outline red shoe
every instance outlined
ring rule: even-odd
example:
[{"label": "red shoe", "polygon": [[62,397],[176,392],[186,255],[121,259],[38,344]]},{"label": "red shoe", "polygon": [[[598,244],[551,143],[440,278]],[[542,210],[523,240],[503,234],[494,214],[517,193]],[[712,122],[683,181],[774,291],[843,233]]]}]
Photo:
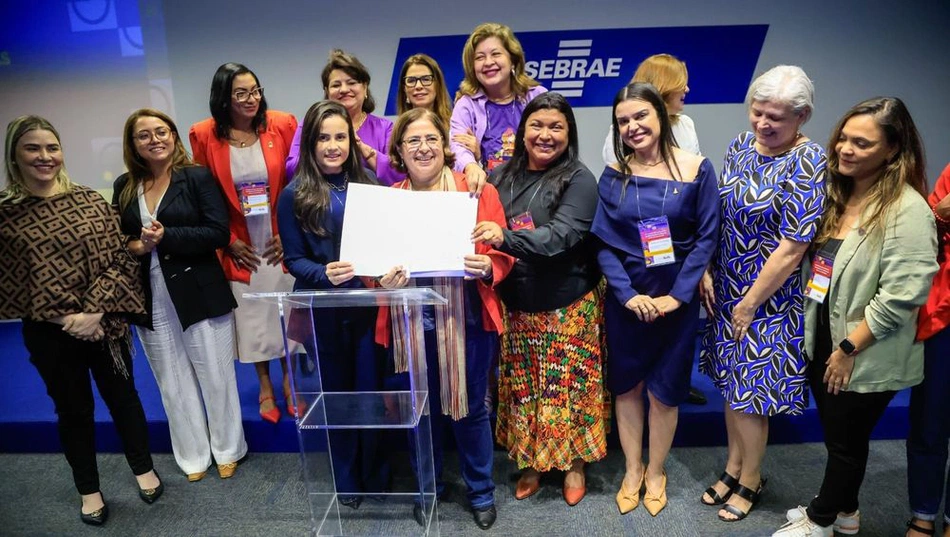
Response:
[{"label": "red shoe", "polygon": [[[270,422],[274,424],[278,423],[281,414],[279,410],[276,406],[267,411],[259,410],[260,416],[266,421]],[[259,404],[263,404],[264,402],[269,400],[273,402],[276,400],[273,396],[263,396],[259,398]]]},{"label": "red shoe", "polygon": [[569,506],[575,506],[586,496],[586,482],[584,486],[576,488],[564,486],[563,491],[564,499]]},{"label": "red shoe", "polygon": [[296,407],[289,397],[287,400],[287,410],[289,414],[293,417],[297,418],[301,418],[307,409],[307,404],[301,401]]},{"label": "red shoe", "polygon": [[521,475],[516,485],[515,496],[514,494],[516,500],[523,500],[537,493],[540,488],[540,474],[534,474],[539,476],[532,480],[526,479],[525,473]]}]

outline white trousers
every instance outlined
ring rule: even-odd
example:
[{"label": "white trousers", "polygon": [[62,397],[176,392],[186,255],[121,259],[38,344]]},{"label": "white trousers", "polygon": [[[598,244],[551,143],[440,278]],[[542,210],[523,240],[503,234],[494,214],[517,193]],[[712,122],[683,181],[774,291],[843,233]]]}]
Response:
[{"label": "white trousers", "polygon": [[201,321],[183,330],[165,284],[161,268],[155,263],[150,272],[153,307],[153,331],[139,326],[137,330],[159,388],[169,424],[172,447],[177,464],[187,474],[205,471],[210,465],[212,455],[217,464],[236,462],[247,453],[235,372],[234,353],[234,322],[233,313]]}]

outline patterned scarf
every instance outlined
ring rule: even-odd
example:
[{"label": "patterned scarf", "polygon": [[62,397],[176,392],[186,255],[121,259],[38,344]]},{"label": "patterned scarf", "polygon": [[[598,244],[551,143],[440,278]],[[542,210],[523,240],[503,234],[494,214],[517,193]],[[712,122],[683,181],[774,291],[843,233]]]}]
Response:
[{"label": "patterned scarf", "polygon": [[[468,415],[465,361],[465,340],[466,342],[463,280],[459,278],[437,277],[433,280],[433,289],[448,300],[447,305],[435,305],[435,311],[439,366],[440,397],[443,413],[457,421]],[[413,357],[415,370],[419,371],[425,364],[425,348],[421,308],[412,308],[406,311],[391,306],[390,315],[392,330],[395,367],[397,373],[408,371],[409,354]],[[456,191],[454,178],[449,168],[443,168],[442,180],[447,190]],[[411,190],[410,180],[406,180],[395,187]],[[406,334],[406,327],[419,327],[410,334]],[[407,342],[413,352],[407,353]],[[412,278],[407,286],[415,286]]]}]

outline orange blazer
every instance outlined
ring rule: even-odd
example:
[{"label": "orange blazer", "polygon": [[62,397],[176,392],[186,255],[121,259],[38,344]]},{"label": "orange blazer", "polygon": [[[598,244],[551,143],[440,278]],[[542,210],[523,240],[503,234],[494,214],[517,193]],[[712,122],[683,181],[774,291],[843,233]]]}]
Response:
[{"label": "orange blazer", "polygon": [[[507,276],[515,262],[515,258],[485,243],[480,242],[475,244],[475,253],[489,256],[492,263],[492,280],[479,280],[477,289],[483,305],[482,312],[483,326],[485,330],[500,333],[504,332],[504,324],[501,303],[494,288]],[[507,230],[507,222],[497,190],[490,184],[486,184],[478,201],[476,221],[492,221]],[[391,333],[389,307],[382,306],[378,311],[375,334],[375,342],[385,347],[390,347]],[[464,174],[453,172],[458,192],[468,192],[468,187]],[[408,189],[409,179],[393,184],[392,188]]]},{"label": "orange blazer", "polygon": [[[218,139],[214,134],[215,124],[214,118],[208,118],[193,125],[188,133],[195,161],[207,167],[218,182],[228,202],[230,229],[230,244],[239,239],[246,243],[250,244],[249,232],[233,181],[230,159],[230,147],[227,140]],[[298,123],[294,115],[283,112],[268,110],[266,114],[266,127],[258,132],[268,174],[271,222],[274,236],[278,236],[276,209],[279,195],[287,183],[285,164]],[[228,280],[250,283],[251,270],[237,266],[232,257],[219,250],[218,255]]]}]

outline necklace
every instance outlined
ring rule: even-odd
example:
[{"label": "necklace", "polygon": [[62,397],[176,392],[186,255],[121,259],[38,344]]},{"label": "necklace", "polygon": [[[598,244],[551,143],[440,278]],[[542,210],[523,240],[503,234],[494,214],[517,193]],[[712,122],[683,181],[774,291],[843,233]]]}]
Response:
[{"label": "necklace", "polygon": [[237,144],[242,148],[246,148],[248,144],[253,144],[258,137],[256,132],[253,132],[248,135],[251,137],[242,139],[234,135],[237,131],[243,135],[248,133],[235,129],[231,129],[229,133],[229,141],[232,141]]},{"label": "necklace", "polygon": [[358,131],[361,128],[367,117],[367,115],[365,112],[361,112],[357,122],[355,122],[354,127],[354,132]]},{"label": "necklace", "polygon": [[346,190],[348,185],[348,174],[344,173],[343,185],[338,186],[331,182],[327,181],[331,189],[338,192],[342,192]]},{"label": "necklace", "polygon": [[447,191],[447,185],[445,181],[445,173],[442,173],[439,180],[438,186],[439,187],[425,190],[417,190],[413,187],[411,179],[409,180],[408,185],[410,191]]},{"label": "necklace", "polygon": [[654,167],[664,162],[662,158],[653,163],[649,163],[642,161],[639,161],[634,153],[632,160],[639,165],[649,168]]},{"label": "necklace", "polygon": [[513,100],[514,92],[509,92],[508,94],[502,97],[497,98],[493,98],[489,97],[489,101],[490,101],[496,104],[506,104],[512,100]]}]

